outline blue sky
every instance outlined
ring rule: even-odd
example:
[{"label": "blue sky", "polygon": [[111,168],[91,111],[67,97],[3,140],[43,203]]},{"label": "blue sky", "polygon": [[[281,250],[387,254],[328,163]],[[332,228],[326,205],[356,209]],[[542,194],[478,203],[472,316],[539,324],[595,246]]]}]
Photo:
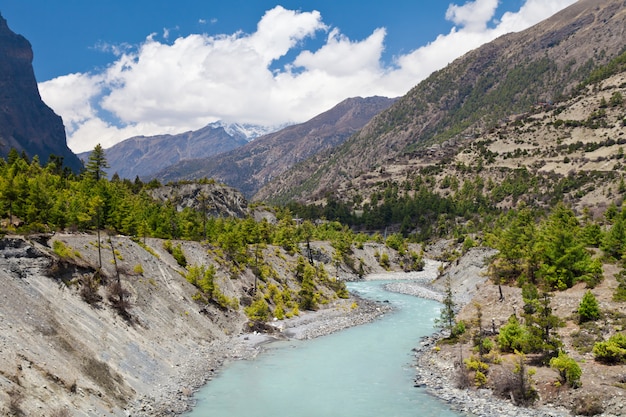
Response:
[{"label": "blue sky", "polygon": [[442,67],[464,53],[507,32],[523,30],[574,2],[570,0],[496,0],[452,1],[388,0],[301,1],[229,0],[124,0],[3,0],[0,11],[12,30],[30,39],[35,55],[34,66],[42,97],[65,121],[69,147],[78,152],[90,149],[98,142],[108,147],[130,136],[180,132],[201,127],[216,120],[269,125],[304,121],[326,110],[347,97],[376,95],[401,96],[433,71]]}]

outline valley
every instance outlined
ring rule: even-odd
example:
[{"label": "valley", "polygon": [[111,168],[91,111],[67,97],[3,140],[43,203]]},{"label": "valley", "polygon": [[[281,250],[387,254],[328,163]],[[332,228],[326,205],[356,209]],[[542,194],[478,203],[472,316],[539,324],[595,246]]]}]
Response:
[{"label": "valley", "polygon": [[[626,359],[626,153],[626,6],[622,0],[581,0],[530,29],[501,36],[459,58],[427,77],[401,98],[352,97],[308,121],[250,139],[221,124],[182,134],[132,138],[104,151],[99,145],[84,156],[80,170],[64,145],[52,149],[39,133],[0,134],[3,143],[0,177],[0,414],[19,416],[176,416],[190,409],[194,392],[231,361],[256,357],[267,341],[314,338],[374,320],[390,310],[386,303],[369,302],[347,291],[346,282],[394,272],[415,272],[440,264],[430,278],[389,284],[390,290],[439,301],[438,332],[415,343],[416,385],[448,403],[455,411],[486,415],[591,415],[616,416],[624,414]],[[20,63],[27,61],[29,84],[32,55],[24,38],[10,38],[21,42]],[[55,133],[62,127],[23,119],[20,125]],[[0,64],[0,82],[14,82]],[[0,110],[22,108],[9,102]],[[20,135],[39,139],[20,143]]]}]

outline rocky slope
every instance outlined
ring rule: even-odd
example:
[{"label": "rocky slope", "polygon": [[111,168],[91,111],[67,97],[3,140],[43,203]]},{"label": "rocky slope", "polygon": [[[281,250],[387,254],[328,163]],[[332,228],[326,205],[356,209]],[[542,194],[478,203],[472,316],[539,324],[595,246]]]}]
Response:
[{"label": "rocky slope", "polygon": [[[463,183],[479,181],[484,184],[483,195],[492,203],[503,209],[517,205],[521,200],[533,207],[548,206],[559,198],[580,212],[586,207],[595,216],[600,216],[611,202],[620,205],[624,192],[623,183],[625,175],[624,151],[626,147],[626,70],[606,79],[598,85],[586,87],[583,93],[554,105],[539,104],[527,112],[502,119],[496,126],[474,137],[450,140],[388,160],[376,172],[362,172],[349,182],[342,182],[335,187],[336,195],[345,201],[354,201],[356,196],[364,196],[366,203],[371,192],[383,192],[387,183],[401,184],[420,178],[432,178],[432,190],[442,196],[451,197],[462,191]],[[611,105],[611,99],[623,97]]]},{"label": "rocky slope", "polygon": [[19,153],[23,151],[31,158],[37,155],[42,164],[46,163],[51,155],[62,157],[64,164],[77,173],[82,166],[76,155],[67,147],[65,131],[61,117],[57,115],[41,100],[32,66],[33,54],[30,43],[22,36],[16,34],[10,30],[5,19],[0,14],[0,89],[1,93],[0,98],[0,157],[6,158],[10,150],[14,147]]},{"label": "rocky slope", "polygon": [[[248,303],[255,284],[254,274],[247,268],[233,278],[232,271],[212,249],[195,242],[178,242],[189,265],[214,265],[217,271],[215,282],[225,296],[241,301],[238,308],[195,302],[197,289],[182,276],[187,272],[169,253],[161,240],[147,239],[141,243],[122,236],[103,237],[101,242],[103,275],[99,287],[87,303],[84,296],[85,286],[98,264],[98,242],[95,235],[57,234],[53,236],[34,236],[30,239],[16,236],[0,238],[0,415],[75,416],[170,416],[182,412],[189,405],[194,389],[211,377],[215,370],[226,361],[254,355],[263,339],[251,334],[242,307]],[[306,326],[289,332],[303,338],[319,335],[312,324],[321,319],[333,331],[371,319],[381,312],[364,302],[353,308],[354,299],[337,299],[329,288],[317,288],[333,300],[317,313],[302,312],[292,325],[289,320],[280,323],[280,327]],[[278,248],[269,247],[263,250],[263,257],[278,275],[264,283],[287,286],[297,293],[299,286],[292,273],[296,262],[295,257]],[[326,269],[344,276],[354,274],[348,266],[335,264],[332,260],[332,247],[320,242],[313,245],[320,261],[329,261]],[[382,272],[372,252],[382,249],[374,245],[355,250],[355,256],[362,259],[365,272]],[[120,310],[109,284],[117,281],[116,265],[122,288],[128,292],[127,305]],[[52,250],[51,246],[64,249],[62,258]],[[391,262],[398,261],[390,249]]]},{"label": "rocky slope", "polygon": [[190,208],[199,211],[204,212],[210,216],[234,217],[241,218],[245,217],[248,213],[248,206],[247,202],[241,193],[231,187],[211,181],[204,183],[188,183],[172,184],[154,189],[149,192],[152,198],[165,202],[170,202],[175,206],[177,211],[181,211],[186,208]]},{"label": "rocky slope", "polygon": [[346,99],[328,111],[323,113],[304,123],[287,127],[277,132],[262,136],[244,146],[225,153],[206,158],[182,161],[157,173],[155,177],[164,182],[183,179],[212,178],[239,189],[248,198],[255,194],[264,184],[277,177],[298,163],[313,155],[341,144],[350,136],[360,129],[374,116],[390,106],[395,100],[382,97],[357,98]]},{"label": "rocky slope", "polygon": [[328,192],[345,188],[362,174],[380,178],[380,170],[395,161],[413,157],[419,161],[420,152],[432,145],[473,139],[486,133],[503,119],[527,112],[540,103],[557,102],[576,90],[576,86],[587,77],[595,66],[602,65],[623,52],[623,40],[626,33],[626,10],[622,0],[581,0],[563,11],[527,30],[506,35],[465,55],[423,81],[388,109],[380,113],[357,134],[335,149],[315,156],[270,183],[256,195],[254,199],[283,201],[292,198],[314,201]]},{"label": "rocky slope", "polygon": [[[524,304],[520,288],[502,285],[504,300],[500,300],[499,287],[487,278],[489,261],[495,252],[487,248],[473,248],[452,263],[447,263],[436,280],[424,282],[401,282],[390,284],[387,289],[417,296],[442,300],[448,278],[451,284],[454,300],[458,309],[457,320],[463,320],[467,325],[467,334],[459,344],[440,343],[443,334],[436,334],[423,340],[416,348],[416,386],[424,388],[460,412],[487,417],[512,416],[542,416],[597,415],[609,417],[625,415],[626,406],[623,380],[626,367],[622,365],[608,365],[595,361],[591,349],[595,341],[605,339],[616,331],[622,331],[626,325],[626,314],[623,303],[612,300],[613,293],[618,284],[615,278],[617,267],[612,264],[604,264],[604,280],[592,290],[598,301],[604,317],[591,325],[580,325],[576,318],[576,310],[587,288],[581,283],[570,289],[553,293],[550,303],[553,313],[563,320],[563,324],[555,329],[563,343],[563,349],[577,361],[582,370],[582,386],[576,389],[558,383],[558,371],[534,362],[533,354],[527,357],[529,366],[537,372],[531,377],[539,398],[531,407],[521,407],[507,395],[497,394],[506,380],[506,375],[511,375],[516,359],[514,354],[497,355],[498,360],[489,361],[487,389],[476,389],[471,385],[460,388],[460,376],[463,368],[462,360],[474,354],[471,337],[477,330],[477,304],[482,309],[482,327],[488,334],[504,325],[512,314],[520,314]],[[454,241],[441,241],[427,249],[427,254],[434,258],[458,249]]]}]

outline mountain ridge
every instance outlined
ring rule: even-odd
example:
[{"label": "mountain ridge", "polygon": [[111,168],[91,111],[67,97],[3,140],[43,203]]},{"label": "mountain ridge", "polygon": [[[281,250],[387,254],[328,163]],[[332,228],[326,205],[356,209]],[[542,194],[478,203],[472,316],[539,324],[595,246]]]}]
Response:
[{"label": "mountain ridge", "polygon": [[210,177],[239,189],[248,197],[252,196],[260,187],[272,178],[278,176],[287,169],[310,156],[326,149],[332,148],[341,143],[357,131],[375,115],[391,105],[396,100],[383,97],[376,96],[365,98],[358,97],[346,99],[327,111],[301,124],[289,126],[277,132],[262,136],[243,146],[229,152],[207,158],[183,161],[171,166],[156,174],[157,179],[165,182]]},{"label": "mountain ridge", "polygon": [[362,174],[379,170],[389,161],[412,154],[433,144],[475,136],[498,124],[501,119],[525,112],[538,103],[557,100],[574,90],[584,75],[590,73],[594,65],[605,63],[618,54],[624,46],[626,12],[623,0],[605,0],[600,2],[582,0],[550,18],[524,31],[505,35],[464,55],[420,83],[388,109],[376,116],[358,133],[336,148],[316,155],[267,185],[254,196],[254,200],[268,200],[283,203],[292,199],[308,202],[316,201]]}]

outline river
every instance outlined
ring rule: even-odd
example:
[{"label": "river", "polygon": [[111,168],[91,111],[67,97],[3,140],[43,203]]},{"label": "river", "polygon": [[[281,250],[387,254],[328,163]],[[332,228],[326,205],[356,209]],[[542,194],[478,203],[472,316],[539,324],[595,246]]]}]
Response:
[{"label": "river", "polygon": [[312,340],[278,342],[270,344],[268,350],[253,360],[235,362],[229,365],[196,395],[197,404],[188,417],[410,417],[450,417],[459,415],[421,389],[413,387],[414,370],[412,349],[419,343],[420,337],[433,332],[433,321],[439,314],[440,304],[433,301],[385,291],[383,287],[386,281],[364,281],[349,284],[349,289],[365,297],[382,301],[387,300],[395,307],[394,311],[373,322]]}]

